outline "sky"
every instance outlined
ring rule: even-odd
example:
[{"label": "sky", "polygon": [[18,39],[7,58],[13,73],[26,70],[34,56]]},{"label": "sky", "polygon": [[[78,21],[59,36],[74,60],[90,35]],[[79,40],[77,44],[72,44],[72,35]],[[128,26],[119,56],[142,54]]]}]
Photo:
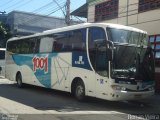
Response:
[{"label": "sky", "polygon": [[[67,0],[0,0],[0,12],[6,11],[6,13],[8,13],[14,10],[24,11],[27,12],[31,12],[39,14],[53,16],[60,17],[64,17],[63,12],[59,9],[61,8],[57,6],[56,2],[62,7],[63,7],[66,1]],[[71,2],[71,12],[81,6],[87,1],[85,0],[70,0]],[[64,8],[63,9],[64,11]]]}]

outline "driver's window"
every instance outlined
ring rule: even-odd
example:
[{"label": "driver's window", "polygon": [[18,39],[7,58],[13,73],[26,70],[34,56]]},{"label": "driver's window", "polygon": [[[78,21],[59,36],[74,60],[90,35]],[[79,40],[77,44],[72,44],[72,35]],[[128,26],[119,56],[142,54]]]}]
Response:
[{"label": "driver's window", "polygon": [[93,27],[89,28],[89,41],[88,39],[89,43],[89,49],[94,49],[96,44],[94,43],[98,40],[106,40],[106,37],[104,29],[99,27]]},{"label": "driver's window", "polygon": [[[95,43],[100,43],[96,41],[100,41],[101,44],[103,40],[106,41],[106,37],[104,29],[99,27],[91,27],[90,29],[89,27],[88,41],[89,55],[91,63],[96,72],[103,71],[107,69],[106,65],[107,63],[106,59],[106,55],[105,51],[103,51],[99,50],[101,46],[100,46]],[[103,64],[104,63],[106,64]]]}]

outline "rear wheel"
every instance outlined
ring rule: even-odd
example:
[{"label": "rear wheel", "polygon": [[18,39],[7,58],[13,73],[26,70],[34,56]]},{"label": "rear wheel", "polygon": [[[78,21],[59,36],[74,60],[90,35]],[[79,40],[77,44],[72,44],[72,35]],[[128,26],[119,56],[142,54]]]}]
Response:
[{"label": "rear wheel", "polygon": [[85,88],[83,82],[80,81],[76,84],[75,89],[75,96],[78,101],[83,101],[85,98]]},{"label": "rear wheel", "polygon": [[19,74],[21,73],[17,74],[16,78],[17,84],[18,87],[21,88],[23,87],[22,78],[21,74]]}]

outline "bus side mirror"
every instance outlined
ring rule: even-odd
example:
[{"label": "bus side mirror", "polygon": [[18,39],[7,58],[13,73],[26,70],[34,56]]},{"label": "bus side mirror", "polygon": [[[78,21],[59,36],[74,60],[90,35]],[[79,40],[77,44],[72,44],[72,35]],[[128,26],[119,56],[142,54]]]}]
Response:
[{"label": "bus side mirror", "polygon": [[108,40],[107,43],[107,57],[109,61],[112,61],[113,59],[113,55],[114,47],[114,43],[113,42]]},{"label": "bus side mirror", "polygon": [[112,55],[113,57],[112,50],[113,49],[107,48],[107,54],[106,52],[107,56],[107,59],[110,61],[114,60],[113,59]]},{"label": "bus side mirror", "polygon": [[105,39],[98,39],[94,40],[94,41],[96,48],[104,44],[105,43]]}]

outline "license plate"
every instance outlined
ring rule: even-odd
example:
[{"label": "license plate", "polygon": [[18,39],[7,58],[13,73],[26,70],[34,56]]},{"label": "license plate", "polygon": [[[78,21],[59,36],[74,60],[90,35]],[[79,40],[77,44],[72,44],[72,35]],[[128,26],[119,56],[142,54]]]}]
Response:
[{"label": "license plate", "polygon": [[137,94],[133,96],[136,98],[141,98],[143,96],[141,94]]}]

